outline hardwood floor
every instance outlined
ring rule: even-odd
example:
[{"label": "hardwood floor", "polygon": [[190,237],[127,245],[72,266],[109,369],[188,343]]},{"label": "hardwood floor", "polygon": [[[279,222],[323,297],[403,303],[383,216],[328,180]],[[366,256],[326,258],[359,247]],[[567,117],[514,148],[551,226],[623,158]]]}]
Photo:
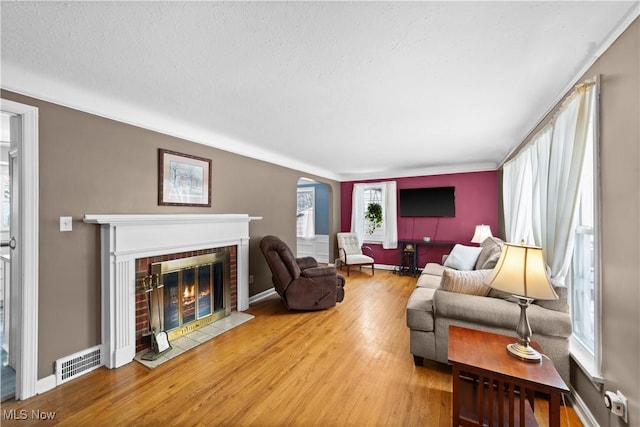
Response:
[{"label": "hardwood floor", "polygon": [[[42,421],[42,425],[95,426],[137,425],[142,426],[181,426],[246,425],[267,426],[296,425],[339,426],[449,426],[451,422],[451,371],[449,366],[427,362],[425,367],[415,367],[409,351],[409,334],[405,319],[405,305],[417,279],[377,270],[373,277],[369,271],[352,272],[345,287],[345,300],[334,308],[320,312],[288,312],[278,298],[271,298],[251,306],[250,311],[256,318],[152,370],[134,362],[115,370],[101,368],[24,402],[11,400],[2,404],[2,426],[27,425],[35,422],[33,415],[55,413],[54,420]],[[570,408],[568,414],[571,426],[582,425]],[[535,412],[544,416],[545,406],[543,401]],[[26,414],[29,422],[12,419]],[[568,424],[563,413],[563,427]]]}]

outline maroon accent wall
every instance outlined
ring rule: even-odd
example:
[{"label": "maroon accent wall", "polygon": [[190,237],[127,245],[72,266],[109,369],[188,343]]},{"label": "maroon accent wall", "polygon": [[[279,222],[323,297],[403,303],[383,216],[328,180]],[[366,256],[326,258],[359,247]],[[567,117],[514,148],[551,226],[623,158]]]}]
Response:
[{"label": "maroon accent wall", "polygon": [[[416,217],[398,217],[398,239],[421,239],[427,235],[433,240],[448,240],[467,245],[473,245],[470,241],[477,224],[489,224],[494,235],[498,234],[498,171],[493,171],[398,178],[381,180],[359,181],[364,182],[397,181],[397,189],[409,188],[455,186],[456,217],[450,218]],[[349,231],[351,220],[351,201],[353,186],[356,182],[341,182],[341,231]],[[400,248],[393,250],[384,250],[380,244],[366,244],[373,249],[376,264],[398,265]],[[439,247],[421,247],[419,254],[420,264],[440,261],[443,254],[448,253],[448,249]]]}]

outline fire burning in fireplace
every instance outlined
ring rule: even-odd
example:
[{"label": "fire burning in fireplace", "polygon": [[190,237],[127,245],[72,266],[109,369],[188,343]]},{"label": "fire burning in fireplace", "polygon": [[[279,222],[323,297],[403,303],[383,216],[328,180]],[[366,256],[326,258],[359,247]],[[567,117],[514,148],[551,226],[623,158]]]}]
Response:
[{"label": "fire burning in fireplace", "polygon": [[[146,274],[141,280],[145,306],[144,314],[137,317],[146,317],[145,331],[140,331],[140,336],[163,331],[167,332],[169,339],[174,339],[229,315],[232,309],[232,294],[236,294],[231,284],[235,284],[235,248],[221,251],[155,262],[151,260]],[[138,310],[139,314],[144,306],[140,304]]]}]

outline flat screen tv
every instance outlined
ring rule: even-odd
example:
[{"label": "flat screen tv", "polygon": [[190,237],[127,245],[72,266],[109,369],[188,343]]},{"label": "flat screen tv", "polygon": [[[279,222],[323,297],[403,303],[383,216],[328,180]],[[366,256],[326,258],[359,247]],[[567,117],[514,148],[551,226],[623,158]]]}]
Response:
[{"label": "flat screen tv", "polygon": [[455,187],[433,187],[429,188],[421,188],[399,189],[399,209],[401,217],[455,217]]}]

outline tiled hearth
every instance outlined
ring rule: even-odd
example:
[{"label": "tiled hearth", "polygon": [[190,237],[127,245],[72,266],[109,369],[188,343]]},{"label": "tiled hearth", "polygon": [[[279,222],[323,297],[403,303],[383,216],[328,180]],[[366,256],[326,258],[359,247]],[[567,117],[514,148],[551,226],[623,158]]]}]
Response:
[{"label": "tiled hearth", "polygon": [[143,360],[142,357],[148,350],[147,349],[140,351],[136,354],[135,360],[150,368],[153,368],[172,359],[197,346],[254,318],[254,316],[246,313],[234,311],[228,316],[224,318],[170,342],[172,349],[163,354],[153,361]]}]

